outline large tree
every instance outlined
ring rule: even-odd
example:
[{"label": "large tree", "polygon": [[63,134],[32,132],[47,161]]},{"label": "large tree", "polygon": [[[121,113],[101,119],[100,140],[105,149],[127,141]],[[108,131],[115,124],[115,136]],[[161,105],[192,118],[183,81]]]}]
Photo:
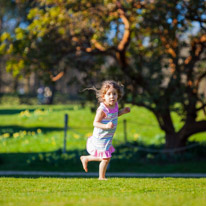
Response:
[{"label": "large tree", "polygon": [[[198,91],[201,80],[206,76],[205,61],[206,37],[206,21],[205,16],[206,6],[204,0],[177,0],[173,1],[153,0],[126,1],[120,0],[69,1],[53,0],[48,1],[38,0],[38,6],[29,12],[28,18],[31,22],[27,28],[17,28],[15,36],[7,39],[9,48],[8,52],[13,55],[13,59],[8,62],[8,68],[16,70],[23,69],[29,72],[34,69],[51,81],[57,80],[64,75],[67,70],[76,67],[84,74],[85,79],[90,82],[109,77],[123,81],[126,88],[126,99],[133,104],[145,107],[154,113],[162,130],[165,132],[166,148],[176,148],[184,146],[190,136],[196,133],[206,131],[206,121],[197,119],[198,112],[205,109],[206,105],[205,98]],[[176,112],[182,117],[182,127],[176,130],[171,115],[172,110]],[[17,57],[21,57],[20,61]]]}]

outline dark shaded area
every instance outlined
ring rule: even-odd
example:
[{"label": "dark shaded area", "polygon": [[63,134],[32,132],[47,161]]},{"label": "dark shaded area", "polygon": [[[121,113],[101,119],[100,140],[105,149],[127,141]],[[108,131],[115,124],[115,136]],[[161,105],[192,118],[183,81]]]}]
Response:
[{"label": "dark shaded area", "polygon": [[[0,115],[10,115],[19,114],[21,112],[27,110],[25,109],[0,109]],[[35,111],[35,109],[28,109],[28,110],[30,113]]]},{"label": "dark shaded area", "polygon": [[30,109],[25,108],[27,109],[0,109],[0,115],[10,115],[19,114],[23,111],[27,110],[31,113],[38,109],[41,109],[42,111],[46,111],[51,108],[53,112],[54,111],[55,112],[69,110],[74,110],[73,106],[65,106],[61,108],[57,108],[49,107],[47,105],[46,109],[43,107],[38,107]]},{"label": "dark shaded area", "polygon": [[[41,129],[42,133],[44,133],[44,134],[48,132],[57,131],[62,131],[65,129],[62,127],[63,128],[59,127],[40,127],[42,126],[34,127],[24,127],[15,125],[12,125],[8,126],[0,126],[0,135],[5,133],[9,133],[10,135],[11,136],[13,135],[11,134],[22,131],[31,132],[37,132],[38,129]],[[13,137],[9,137],[11,138]]]},{"label": "dark shaded area", "polygon": [[[138,150],[136,142],[130,144],[130,146],[127,144],[120,145],[116,147],[116,150],[112,157],[108,170],[110,172],[130,172],[153,173],[206,173],[206,145],[200,145],[196,147],[182,153],[169,154],[154,152],[156,153],[149,153],[144,151]],[[51,152],[31,153],[4,153],[0,154],[0,170],[21,171],[50,171],[73,172],[83,172],[83,171],[80,159],[79,159],[81,155],[87,155],[87,152],[84,150],[74,150],[63,153],[61,149]],[[99,167],[99,162],[89,162],[88,168],[90,172],[97,172]],[[158,149],[162,150],[163,146],[143,146],[147,149]]]}]

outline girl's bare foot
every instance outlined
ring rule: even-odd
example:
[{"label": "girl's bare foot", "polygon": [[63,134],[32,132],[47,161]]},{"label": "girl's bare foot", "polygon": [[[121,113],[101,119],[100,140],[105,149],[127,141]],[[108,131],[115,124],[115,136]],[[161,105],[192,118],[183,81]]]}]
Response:
[{"label": "girl's bare foot", "polygon": [[85,156],[81,156],[80,159],[82,163],[83,167],[83,169],[86,171],[84,172],[88,172],[87,166],[88,162]]},{"label": "girl's bare foot", "polygon": [[97,180],[109,180],[106,178],[100,178]]}]

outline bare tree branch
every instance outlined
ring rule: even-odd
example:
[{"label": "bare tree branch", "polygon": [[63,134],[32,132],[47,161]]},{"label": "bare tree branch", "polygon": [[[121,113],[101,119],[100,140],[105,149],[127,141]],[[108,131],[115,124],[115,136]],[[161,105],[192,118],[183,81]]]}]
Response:
[{"label": "bare tree branch", "polygon": [[177,133],[180,134],[185,134],[181,136],[184,136],[186,139],[189,135],[190,136],[199,132],[203,132],[206,131],[206,121],[198,121],[200,122],[195,122],[191,123],[188,125],[184,125],[182,129]]},{"label": "bare tree branch", "polygon": [[64,76],[65,72],[63,71],[62,71],[55,76],[50,75],[51,80],[54,82],[55,82],[59,80]]},{"label": "bare tree branch", "polygon": [[130,24],[128,20],[125,15],[125,13],[121,7],[120,3],[117,3],[118,9],[118,11],[119,15],[123,22],[125,27],[124,30],[124,34],[122,38],[122,39],[118,45],[118,47],[117,47],[119,51],[125,50],[129,43],[130,37]]}]

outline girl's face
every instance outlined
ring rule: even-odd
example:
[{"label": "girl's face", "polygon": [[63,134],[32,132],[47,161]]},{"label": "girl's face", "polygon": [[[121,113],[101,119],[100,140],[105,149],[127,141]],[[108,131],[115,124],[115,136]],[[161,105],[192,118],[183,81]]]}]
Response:
[{"label": "girl's face", "polygon": [[104,103],[108,106],[115,106],[115,102],[116,103],[118,98],[118,94],[116,89],[112,87],[110,87],[107,91],[105,95],[103,97]]}]

